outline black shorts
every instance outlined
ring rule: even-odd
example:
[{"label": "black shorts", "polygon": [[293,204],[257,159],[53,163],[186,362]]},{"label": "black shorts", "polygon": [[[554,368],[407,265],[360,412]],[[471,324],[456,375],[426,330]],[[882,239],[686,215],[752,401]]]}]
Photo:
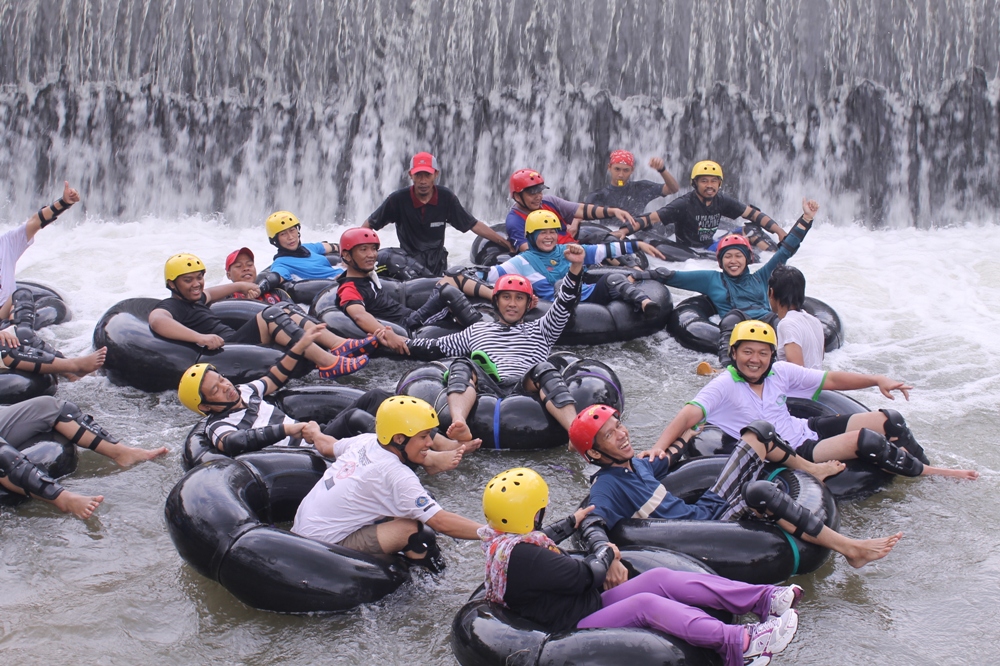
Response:
[{"label": "black shorts", "polygon": [[224,338],[226,343],[239,344],[258,345],[262,344],[257,318],[253,317],[233,333]]},{"label": "black shorts", "polygon": [[817,433],[819,440],[808,439],[796,450],[796,454],[813,463],[813,452],[819,441],[845,433],[851,415],[837,415],[833,416],[820,416],[808,418],[808,427]]}]

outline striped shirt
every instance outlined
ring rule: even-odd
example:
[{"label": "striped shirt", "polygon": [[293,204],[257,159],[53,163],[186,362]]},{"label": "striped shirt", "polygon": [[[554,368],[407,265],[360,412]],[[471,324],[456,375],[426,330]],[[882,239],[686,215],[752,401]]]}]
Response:
[{"label": "striped shirt", "polygon": [[[502,275],[515,274],[520,275],[526,278],[531,282],[535,294],[541,300],[552,301],[555,294],[554,285],[525,258],[526,253],[533,251],[529,250],[491,268],[487,279],[493,285]],[[592,245],[583,245],[586,255],[584,263],[588,265],[593,264],[599,264],[607,258],[614,258],[639,251],[635,242],[627,241]],[[580,301],[584,301],[588,299],[595,288],[595,284],[584,284],[582,289]]]},{"label": "striped shirt", "polygon": [[[267,388],[264,380],[257,380],[236,386],[246,407],[225,412],[211,414],[207,420],[206,431],[212,444],[217,447],[224,436],[232,432],[282,424],[292,424],[297,423],[273,405],[263,400]],[[275,444],[279,446],[299,445],[300,439],[295,437],[294,444],[291,437],[287,437]]]},{"label": "striped shirt", "polygon": [[513,326],[494,321],[481,321],[457,333],[435,339],[411,339],[406,343],[411,347],[421,348],[439,353],[443,356],[464,357],[477,350],[487,353],[498,369],[501,380],[519,379],[535,365],[547,359],[554,345],[568,322],[579,297],[580,277],[570,273],[557,283],[558,291],[556,299],[545,315],[534,321],[523,321]]}]

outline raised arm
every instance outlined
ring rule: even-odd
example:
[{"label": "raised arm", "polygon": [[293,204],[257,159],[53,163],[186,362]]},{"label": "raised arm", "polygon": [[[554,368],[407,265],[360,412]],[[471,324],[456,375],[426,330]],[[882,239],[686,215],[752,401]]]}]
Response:
[{"label": "raised arm", "polygon": [[56,218],[74,204],[80,201],[79,192],[69,185],[68,181],[64,181],[64,191],[62,197],[58,200],[47,206],[40,208],[28,221],[26,229],[26,234],[29,241],[32,240],[39,230],[54,222]]},{"label": "raised arm", "polygon": [[741,214],[741,216],[764,230],[777,236],[779,241],[784,240],[786,233],[772,218],[753,206],[748,205]]},{"label": "raised arm", "polygon": [[659,157],[654,157],[650,159],[649,166],[659,173],[664,182],[661,192],[661,196],[667,196],[675,193],[679,191],[679,184],[672,174],[667,170],[663,159]]}]

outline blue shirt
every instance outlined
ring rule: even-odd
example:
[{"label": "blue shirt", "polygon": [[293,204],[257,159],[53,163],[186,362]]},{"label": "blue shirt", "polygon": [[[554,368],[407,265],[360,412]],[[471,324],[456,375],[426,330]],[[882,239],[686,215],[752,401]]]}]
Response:
[{"label": "blue shirt", "polygon": [[633,472],[624,467],[604,467],[595,475],[590,495],[590,503],[595,506],[594,514],[604,519],[610,532],[621,519],[636,518],[648,518],[694,520],[713,520],[725,510],[727,502],[714,493],[707,490],[695,504],[689,504],[669,493],[656,477],[667,472],[669,461],[665,459],[650,461],[636,457],[631,460]]},{"label": "blue shirt", "polygon": [[277,273],[287,280],[294,281],[309,279],[332,279],[344,272],[343,268],[335,267],[331,265],[325,255],[325,249],[323,243],[310,243],[301,245],[310,252],[308,257],[298,257],[284,256],[276,258],[271,265],[270,270]]}]

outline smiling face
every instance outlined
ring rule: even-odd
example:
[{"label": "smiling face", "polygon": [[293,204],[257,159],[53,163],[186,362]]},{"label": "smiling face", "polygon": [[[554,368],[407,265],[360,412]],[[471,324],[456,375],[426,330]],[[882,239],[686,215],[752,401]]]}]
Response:
[{"label": "smiling face", "polygon": [[503,321],[509,325],[517,324],[525,315],[528,308],[529,298],[527,294],[519,292],[507,291],[501,291],[497,296],[497,307],[498,313]]},{"label": "smiling face", "polygon": [[747,264],[746,257],[742,251],[734,248],[726,250],[722,258],[721,265],[724,271],[729,275],[734,277],[742,274]]},{"label": "smiling face", "polygon": [[629,432],[626,426],[617,417],[610,417],[599,430],[594,440],[594,449],[599,453],[604,453],[618,460],[631,460],[634,456],[634,451],[631,444]]},{"label": "smiling face", "polygon": [[299,247],[300,243],[300,230],[298,224],[290,229],[286,229],[278,233],[276,237],[279,245],[282,249],[293,251]]},{"label": "smiling face", "polygon": [[172,281],[174,288],[180,295],[182,299],[192,302],[197,302],[202,296],[204,292],[205,276],[205,271],[199,271],[190,273],[182,274]]},{"label": "smiling face", "polygon": [[[239,392],[230,381],[217,372],[209,370],[205,375],[202,382],[200,391],[203,401],[215,403],[238,403],[241,399]],[[218,404],[207,404],[203,402],[200,407],[202,411],[217,412],[225,411],[228,407]]]},{"label": "smiling face", "polygon": [[536,233],[535,244],[539,251],[546,253],[554,249],[558,243],[558,230],[554,229],[543,229]]},{"label": "smiling face", "polygon": [[[426,461],[427,454],[431,449],[433,442],[433,430],[428,429],[419,432],[409,439],[404,447],[407,457],[412,464],[421,465]],[[406,439],[404,435],[396,435],[393,440],[400,444]]]},{"label": "smiling face", "polygon": [[228,278],[233,282],[255,282],[257,274],[255,267],[254,259],[249,255],[244,252],[239,254],[236,259],[231,265],[227,273]]},{"label": "smiling face", "polygon": [[772,346],[766,343],[757,341],[741,341],[736,349],[730,352],[739,371],[752,382],[758,381],[770,365],[773,351]]},{"label": "smiling face", "polygon": [[694,186],[697,193],[702,199],[712,199],[718,192],[721,187],[722,181],[718,176],[698,176],[695,180]]},{"label": "smiling face", "polygon": [[612,185],[620,187],[625,185],[628,181],[633,172],[633,167],[623,163],[617,163],[609,166],[608,170],[611,176]]}]

